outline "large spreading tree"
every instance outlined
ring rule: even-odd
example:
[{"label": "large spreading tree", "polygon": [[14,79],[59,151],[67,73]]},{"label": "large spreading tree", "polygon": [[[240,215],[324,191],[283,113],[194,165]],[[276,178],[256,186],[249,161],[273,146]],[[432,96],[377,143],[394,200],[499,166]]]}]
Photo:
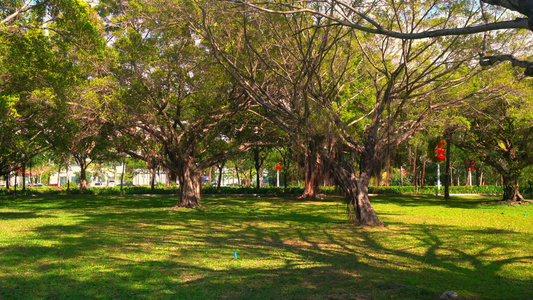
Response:
[{"label": "large spreading tree", "polygon": [[190,28],[189,23],[179,12],[183,9],[185,4],[178,1],[162,3],[147,0],[116,3],[115,1],[101,1],[98,9],[113,30],[110,32],[114,47],[118,54],[117,66],[113,71],[120,86],[120,100],[116,104],[113,117],[120,134],[142,146],[122,150],[151,164],[153,159],[164,166],[173,181],[177,178],[180,185],[180,194],[177,207],[196,207],[201,205],[201,180],[204,170],[220,161],[233,146],[233,127],[240,123],[237,115],[247,106],[246,98],[239,87],[234,84],[223,68],[214,60],[211,52],[198,39]]},{"label": "large spreading tree", "polygon": [[[466,64],[476,53],[461,45],[480,43],[475,38],[461,37],[442,38],[430,41],[403,41],[385,37],[378,38],[352,31],[335,25],[330,18],[300,14],[262,14],[245,6],[222,9],[212,12],[206,7],[204,11],[204,31],[220,61],[243,87],[252,99],[263,106],[268,117],[276,118],[277,123],[309,153],[315,153],[316,162],[335,175],[337,183],[344,187],[353,222],[364,225],[382,225],[368,198],[368,187],[370,180],[380,169],[383,160],[420,128],[423,120],[432,114],[454,105],[471,96],[476,91],[466,90],[453,95],[448,91],[474,76]],[[407,29],[413,32],[425,29],[430,23],[420,21],[423,10],[419,6],[416,14],[406,7],[395,10],[395,19],[386,21],[394,28]],[[219,11],[231,11],[234,27],[220,27],[216,16]],[[403,25],[396,21],[408,19],[413,21]],[[263,28],[275,28],[265,33]],[[387,15],[385,11],[380,11],[381,16]],[[231,43],[226,42],[229,35]]]}]

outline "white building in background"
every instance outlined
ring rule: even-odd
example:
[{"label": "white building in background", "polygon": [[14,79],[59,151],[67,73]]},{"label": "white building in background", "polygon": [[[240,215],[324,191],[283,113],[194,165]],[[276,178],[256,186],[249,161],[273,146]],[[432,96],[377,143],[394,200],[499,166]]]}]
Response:
[{"label": "white building in background", "polygon": [[[89,186],[100,186],[104,187],[109,186],[115,186],[120,183],[122,171],[122,166],[121,165],[105,170],[103,176],[97,177],[90,177],[91,171],[88,172],[88,179]],[[66,186],[68,181],[72,183],[77,181],[81,169],[76,163],[69,166],[68,171],[62,168],[60,172],[51,172],[49,184],[53,186]],[[139,186],[149,186],[151,182],[150,183],[151,176],[148,170],[144,169],[134,169],[133,184]],[[155,177],[155,184],[167,184],[167,176],[166,172],[161,170],[156,172]],[[10,186],[14,186],[16,180],[17,186],[21,187],[22,177],[20,174],[15,178],[14,173],[10,177]],[[6,183],[3,177],[0,180],[0,187],[6,186]],[[35,183],[41,183],[48,184],[48,182],[41,182],[41,178],[35,178]],[[26,175],[26,183],[29,184],[29,175]]]},{"label": "white building in background", "polygon": [[[90,186],[115,186],[121,182],[122,166],[121,165],[113,167],[115,168],[105,170],[103,176],[87,178]],[[69,170],[61,170],[60,175],[56,172],[51,174],[50,183],[52,185],[59,185],[57,184],[66,185],[68,177],[71,182],[76,182],[77,176],[81,170],[79,166],[75,164],[69,166]],[[150,174],[148,170],[140,169],[134,169],[133,184],[139,186],[146,186],[150,185]],[[156,172],[155,177],[155,184],[166,184],[167,179],[166,172],[162,171],[160,172]]]},{"label": "white building in background", "polygon": [[[150,186],[151,182],[150,183],[151,177],[150,173],[148,170],[144,169],[136,169],[132,172],[134,172],[133,181],[132,183],[137,186]],[[159,184],[163,184],[166,185],[167,183],[167,177],[166,172],[162,171],[159,171],[155,173],[155,185]],[[117,184],[120,180],[120,174],[119,172]],[[121,168],[120,165],[119,168]]]}]

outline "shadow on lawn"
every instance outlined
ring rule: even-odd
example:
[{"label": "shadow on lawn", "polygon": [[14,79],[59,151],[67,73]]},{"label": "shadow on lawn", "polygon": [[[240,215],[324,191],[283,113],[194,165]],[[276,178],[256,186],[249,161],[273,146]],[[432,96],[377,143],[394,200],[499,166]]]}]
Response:
[{"label": "shadow on lawn", "polygon": [[0,212],[0,220],[13,220],[22,219],[43,218],[51,218],[52,216],[45,215],[36,213],[37,212]]},{"label": "shadow on lawn", "polygon": [[377,196],[370,199],[372,203],[394,203],[401,206],[413,207],[426,206],[433,206],[453,208],[474,209],[482,205],[486,205],[492,203],[496,204],[502,197],[490,196],[484,196],[483,198],[477,197],[471,197],[471,200],[466,197],[452,196],[447,201],[443,196],[423,195],[410,195],[408,196]]},{"label": "shadow on lawn", "polygon": [[[80,216],[74,225],[49,225],[38,227],[33,232],[36,240],[53,243],[53,246],[25,244],[0,247],[0,299],[42,298],[71,299],[109,298],[118,299],[359,299],[436,299],[441,292],[448,290],[466,291],[470,299],[526,299],[533,295],[533,279],[513,280],[500,275],[507,265],[518,262],[529,263],[533,257],[516,255],[503,259],[491,256],[491,250],[509,247],[503,236],[519,236],[512,231],[466,230],[451,226],[434,229],[429,225],[390,224],[396,229],[379,230],[355,228],[323,215],[318,215],[304,208],[287,210],[275,205],[275,200],[264,199],[264,209],[241,201],[220,202],[217,208],[192,211],[170,211],[166,209],[132,209],[140,203],[153,203],[145,198],[131,204],[117,202],[118,207],[132,210],[115,212],[91,212]],[[490,239],[482,241],[480,250],[472,251],[454,244],[455,239],[474,234],[482,236],[502,235],[502,240]],[[421,252],[412,251],[410,246],[396,247],[390,240],[400,234],[413,238],[425,250]],[[238,251],[239,259],[233,258],[234,251]],[[270,266],[269,261],[284,262]]]}]

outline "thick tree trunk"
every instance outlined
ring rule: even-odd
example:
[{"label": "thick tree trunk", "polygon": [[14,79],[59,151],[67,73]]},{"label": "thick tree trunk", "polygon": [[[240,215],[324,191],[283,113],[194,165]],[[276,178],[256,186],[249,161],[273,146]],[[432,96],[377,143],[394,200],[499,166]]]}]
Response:
[{"label": "thick tree trunk", "polygon": [[337,183],[344,189],[345,193],[348,213],[350,222],[356,225],[380,227],[384,225],[379,219],[369,200],[368,193],[368,187],[370,180],[370,172],[361,172],[360,176],[356,177],[352,163],[343,163],[344,167],[330,158],[332,157],[324,157],[324,159],[329,159],[330,161],[332,171]]},{"label": "thick tree trunk", "polygon": [[358,178],[357,179],[353,173],[347,176],[349,174],[342,175],[345,171],[337,172],[335,172],[336,180],[345,191],[348,214],[350,222],[356,225],[367,226],[373,226],[380,227],[384,225],[379,219],[369,199],[368,192],[368,185],[370,177],[365,174]]},{"label": "thick tree trunk", "polygon": [[520,194],[518,180],[520,176],[520,174],[515,172],[515,173],[503,175],[503,187],[504,185],[503,201],[516,202],[520,202],[524,200],[523,196]]},{"label": "thick tree trunk", "polygon": [[178,176],[180,181],[179,201],[176,207],[186,208],[201,207],[201,173],[197,170],[195,165],[194,158],[190,157],[179,164],[178,172]]},{"label": "thick tree trunk", "polygon": [[86,176],[87,164],[85,163],[81,163],[79,164],[80,168],[80,189],[83,190],[87,189],[87,180]]},{"label": "thick tree trunk", "polygon": [[156,172],[156,168],[149,168],[150,176],[150,188],[152,192],[155,190],[155,182]]},{"label": "thick tree trunk", "polygon": [[80,168],[80,190],[84,190],[87,189],[87,184],[86,173],[88,166],[88,164],[85,156],[75,156],[75,160],[78,165]]},{"label": "thick tree trunk", "polygon": [[357,197],[357,206],[359,218],[355,220],[355,223],[365,226],[376,226],[380,227],[384,225],[379,219],[374,209],[370,202],[368,195],[368,188],[370,177],[366,173],[362,173],[357,183],[358,190]]},{"label": "thick tree trunk", "polygon": [[317,196],[318,189],[321,176],[320,167],[320,159],[318,154],[316,150],[316,145],[314,141],[309,144],[308,150],[307,148],[304,159],[305,177],[305,185],[303,193],[300,198],[308,200],[315,200]]}]

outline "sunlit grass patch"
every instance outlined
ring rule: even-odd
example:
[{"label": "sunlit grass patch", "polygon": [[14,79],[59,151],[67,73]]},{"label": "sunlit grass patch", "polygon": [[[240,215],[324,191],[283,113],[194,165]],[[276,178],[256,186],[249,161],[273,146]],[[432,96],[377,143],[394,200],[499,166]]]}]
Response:
[{"label": "sunlit grass patch", "polygon": [[43,298],[206,299],[435,299],[442,291],[455,290],[465,299],[533,299],[533,238],[533,206],[505,206],[486,204],[493,198],[482,197],[454,198],[448,201],[432,196],[377,197],[371,199],[379,216],[387,225],[386,229],[358,228],[347,223],[345,206],[340,198],[327,198],[322,201],[303,201],[291,198],[244,197],[203,198],[204,209],[170,210],[177,200],[174,196],[141,197],[92,196],[58,197],[0,197],[0,299]]}]

